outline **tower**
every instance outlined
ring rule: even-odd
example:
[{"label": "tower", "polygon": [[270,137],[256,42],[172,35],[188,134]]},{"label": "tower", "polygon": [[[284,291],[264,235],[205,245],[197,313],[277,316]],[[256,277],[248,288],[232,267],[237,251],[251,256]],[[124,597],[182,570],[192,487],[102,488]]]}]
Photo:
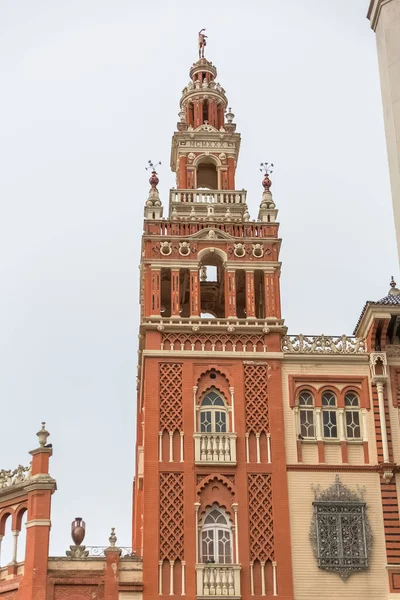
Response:
[{"label": "tower", "polygon": [[178,128],[172,137],[171,168],[176,175],[176,188],[170,189],[168,215],[163,219],[163,209],[157,187],[158,178],[154,168],[150,181],[151,187],[145,206],[141,261],[141,324],[139,348],[136,479],[134,489],[133,548],[143,559],[145,599],[166,595],[200,598],[210,595],[228,595],[235,598],[257,596],[293,598],[281,374],[281,337],[287,332],[281,319],[279,281],[280,272],[277,210],[271,195],[267,164],[258,219],[251,222],[244,189],[236,189],[235,174],[241,140],[223,87],[217,82],[217,68],[203,56],[190,68],[190,81],[181,94]]},{"label": "tower", "polygon": [[398,252],[400,257],[400,46],[398,42],[400,38],[400,0],[371,0],[367,16],[370,20],[372,29],[376,32],[376,36],[384,118],[386,138],[391,184],[393,206]]}]

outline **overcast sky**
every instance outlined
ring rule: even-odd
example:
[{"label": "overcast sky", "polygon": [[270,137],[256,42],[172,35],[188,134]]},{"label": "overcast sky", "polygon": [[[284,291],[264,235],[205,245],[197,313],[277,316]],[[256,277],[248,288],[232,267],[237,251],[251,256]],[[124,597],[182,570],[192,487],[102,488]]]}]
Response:
[{"label": "overcast sky", "polygon": [[206,56],[215,63],[243,138],[236,180],[238,189],[247,188],[251,215],[255,219],[262,192],[259,162],[274,161],[273,190],[282,228],[282,312],[291,333],[350,334],[365,301],[386,295],[391,274],[398,278],[398,271],[374,33],[366,18],[368,0],[234,0],[209,3],[159,0],[2,0],[0,7],[0,266],[2,289],[0,296],[0,390],[1,406],[0,469],[28,463],[41,420],[46,419],[54,448],[50,471],[59,484],[53,499],[51,553],[62,555],[70,543],[70,521],[79,515],[87,520],[87,545],[106,545],[111,525],[115,526],[120,544],[131,544],[131,489],[133,480],[136,358],[138,319],[138,269],[143,208],[148,191],[147,159],[161,160],[159,190],[165,206],[175,178],[169,169],[170,142],[178,117],[180,95],[197,54],[197,30],[206,26],[209,37]]}]

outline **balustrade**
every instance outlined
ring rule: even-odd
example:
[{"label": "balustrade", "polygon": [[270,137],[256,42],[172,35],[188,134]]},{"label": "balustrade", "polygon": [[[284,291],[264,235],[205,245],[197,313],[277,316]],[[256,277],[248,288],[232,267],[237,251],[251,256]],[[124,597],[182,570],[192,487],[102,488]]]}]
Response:
[{"label": "balustrade", "polygon": [[204,564],[205,565],[196,565],[197,597],[208,596],[223,596],[240,597],[240,565]]},{"label": "balustrade", "polygon": [[215,463],[236,464],[236,433],[194,433],[195,449],[195,463],[205,463],[210,464]]},{"label": "balustrade", "polygon": [[240,190],[229,191],[223,190],[208,190],[178,189],[180,190],[170,189],[170,203],[176,204],[187,203],[222,204],[229,204],[246,205],[246,190]]}]

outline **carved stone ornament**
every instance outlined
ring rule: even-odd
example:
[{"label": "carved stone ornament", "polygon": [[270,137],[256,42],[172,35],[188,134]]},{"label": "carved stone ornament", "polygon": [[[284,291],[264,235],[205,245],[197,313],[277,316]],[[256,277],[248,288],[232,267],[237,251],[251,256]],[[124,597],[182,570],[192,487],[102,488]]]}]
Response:
[{"label": "carved stone ornament", "polygon": [[179,254],[182,256],[188,256],[190,253],[190,243],[185,241],[183,242],[179,242]]},{"label": "carved stone ornament", "polygon": [[368,570],[372,541],[372,534],[366,512],[366,504],[363,498],[363,491],[359,489],[358,492],[353,491],[342,483],[337,474],[334,483],[324,491],[320,490],[319,486],[314,487],[313,515],[310,530],[310,539],[317,562],[318,568],[336,573],[345,581],[352,573]]},{"label": "carved stone ornament", "polygon": [[167,241],[165,241],[160,243],[160,253],[165,256],[169,256],[172,252],[172,243]]},{"label": "carved stone ornament", "polygon": [[238,244],[234,244],[234,255],[239,258],[245,256],[245,248],[244,244],[240,243],[236,243]]},{"label": "carved stone ornament", "polygon": [[195,154],[192,152],[190,152],[187,157],[189,163],[192,163],[193,162],[195,158]]},{"label": "carved stone ornament", "polygon": [[208,239],[214,239],[216,238],[216,234],[214,230],[215,229],[210,229],[207,236]]},{"label": "carved stone ornament", "polygon": [[282,351],[286,353],[313,354],[355,354],[366,353],[366,347],[365,340],[346,335],[338,336],[327,336],[323,335],[317,336],[308,336],[301,334],[297,335],[287,335],[282,338]]},{"label": "carved stone ornament", "polygon": [[262,258],[264,254],[264,249],[262,244],[258,243],[254,244],[253,243],[253,248],[252,253],[254,257],[258,258]]},{"label": "carved stone ornament", "polygon": [[22,484],[29,480],[31,477],[31,465],[27,467],[20,465],[14,470],[8,470],[0,469],[0,489],[8,488]]}]

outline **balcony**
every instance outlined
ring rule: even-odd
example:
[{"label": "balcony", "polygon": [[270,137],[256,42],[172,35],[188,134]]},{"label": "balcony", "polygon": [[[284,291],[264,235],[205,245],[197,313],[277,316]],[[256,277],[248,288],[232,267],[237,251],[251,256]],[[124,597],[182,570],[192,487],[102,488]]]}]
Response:
[{"label": "balcony", "polygon": [[195,464],[204,465],[218,464],[231,465],[236,465],[236,433],[194,433],[195,451]]},{"label": "balcony", "polygon": [[182,189],[170,189],[170,204],[178,203],[201,204],[243,205],[244,207],[246,204],[246,190],[233,190],[229,191],[225,190],[212,190]]},{"label": "balcony", "polygon": [[198,564],[196,567],[196,580],[197,598],[209,596],[228,596],[236,598],[241,598],[240,583],[240,565],[234,564],[229,565],[215,564],[211,565],[205,564]]}]

